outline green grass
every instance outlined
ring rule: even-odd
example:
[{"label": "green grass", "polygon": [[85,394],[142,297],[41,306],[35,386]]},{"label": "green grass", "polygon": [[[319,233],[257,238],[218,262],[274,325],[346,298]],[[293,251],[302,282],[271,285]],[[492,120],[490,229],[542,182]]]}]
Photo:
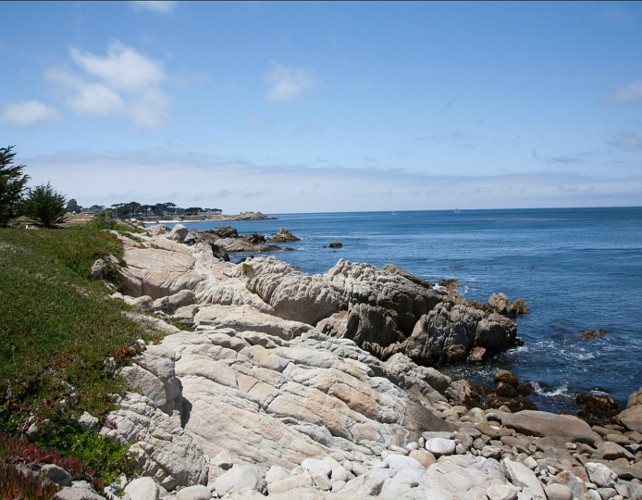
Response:
[{"label": "green grass", "polygon": [[[47,418],[59,431],[74,432],[72,422],[84,410],[100,418],[114,406],[109,395],[126,389],[125,383],[103,365],[111,355],[124,362],[134,352],[132,348],[137,338],[153,338],[157,333],[145,331],[142,326],[126,318],[122,313],[126,306],[107,297],[108,290],[103,283],[88,280],[90,267],[96,259],[111,254],[121,261],[123,254],[122,246],[115,235],[90,225],[65,229],[48,230],[0,229],[0,431],[16,436],[25,429],[27,420],[31,414],[41,423]],[[73,450],[71,446],[56,447],[59,453],[86,458],[87,450]]]}]

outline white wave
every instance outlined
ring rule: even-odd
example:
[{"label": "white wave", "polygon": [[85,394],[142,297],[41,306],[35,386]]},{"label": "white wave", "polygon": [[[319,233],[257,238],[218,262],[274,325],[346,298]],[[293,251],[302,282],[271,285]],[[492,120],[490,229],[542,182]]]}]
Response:
[{"label": "white wave", "polygon": [[536,382],[531,382],[536,394],[547,397],[555,397],[559,396],[572,397],[568,390],[568,384],[564,383],[559,386],[546,390],[540,384]]}]

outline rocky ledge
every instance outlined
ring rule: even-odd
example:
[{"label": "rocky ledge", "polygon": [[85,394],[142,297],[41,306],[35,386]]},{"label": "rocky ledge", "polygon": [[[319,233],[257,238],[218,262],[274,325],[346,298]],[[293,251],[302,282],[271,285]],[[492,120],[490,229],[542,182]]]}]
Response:
[{"label": "rocky ledge", "polygon": [[484,409],[470,405],[471,387],[466,381],[453,381],[431,365],[465,360],[473,349],[485,349],[489,353],[515,345],[515,324],[505,316],[479,308],[450,291],[439,289],[391,265],[381,269],[343,261],[322,275],[306,276],[272,257],[260,257],[237,265],[215,258],[211,245],[201,241],[187,247],[175,232],[147,237],[143,243],[125,239],[125,266],[120,271],[125,294],[113,294],[141,311],[131,315],[143,322],[179,322],[191,326],[190,332],[163,323],[168,335],[157,345],[150,345],[121,371],[133,391],[118,396],[120,408],[109,414],[100,432],[122,443],[132,443],[130,450],[143,474],[109,487],[112,494],[123,487],[126,498],[207,499],[211,498],[352,499],[372,498],[501,499],[642,498],[642,391],[631,396],[627,409],[602,426],[592,426],[577,417],[527,410],[513,412],[506,406]]},{"label": "rocky ledge", "polygon": [[268,253],[282,250],[282,247],[271,243],[286,243],[300,240],[286,229],[282,228],[268,238],[263,234],[255,233],[239,235],[236,228],[229,226],[222,226],[203,231],[189,231],[183,224],[176,224],[172,230],[167,226],[163,225],[153,226],[150,230],[152,234],[171,234],[173,239],[189,245],[204,243],[211,247],[215,257],[226,261],[230,260],[227,253]]}]

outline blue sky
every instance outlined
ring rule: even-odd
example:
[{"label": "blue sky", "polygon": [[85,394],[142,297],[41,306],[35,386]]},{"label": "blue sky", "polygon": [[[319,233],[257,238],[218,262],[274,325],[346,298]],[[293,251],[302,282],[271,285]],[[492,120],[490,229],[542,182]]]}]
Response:
[{"label": "blue sky", "polygon": [[4,69],[0,85],[0,145],[15,145],[18,162],[26,164],[32,186],[50,181],[57,190],[85,205],[137,201],[143,203],[174,202],[181,206],[221,207],[228,214],[252,209],[270,213],[341,211],[642,205],[642,3],[638,2],[74,2],[1,2],[0,60]]}]

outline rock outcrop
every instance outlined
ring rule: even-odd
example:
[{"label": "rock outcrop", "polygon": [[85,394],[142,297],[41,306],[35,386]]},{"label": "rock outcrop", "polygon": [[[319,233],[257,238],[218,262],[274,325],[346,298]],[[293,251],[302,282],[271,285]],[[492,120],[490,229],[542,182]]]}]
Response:
[{"label": "rock outcrop", "polygon": [[[639,429],[642,392],[632,395],[627,409],[614,418],[616,422],[593,427],[576,417],[528,410],[511,413],[507,407],[481,409],[460,404],[470,400],[471,384],[453,380],[429,365],[466,359],[473,348],[496,350],[512,345],[516,333],[514,323],[502,315],[479,308],[451,292],[434,289],[430,284],[395,267],[384,269],[342,261],[323,275],[306,275],[271,257],[251,258],[239,266],[216,258],[209,243],[201,241],[187,247],[160,233],[143,243],[126,241],[124,261],[135,264],[120,271],[131,283],[123,300],[142,304],[164,319],[190,321],[190,332],[166,325],[167,336],[158,345],[150,345],[121,371],[134,392],[119,395],[119,409],[109,414],[102,433],[123,443],[127,442],[144,476],[155,481],[144,490],[162,498],[355,498],[550,498],[642,498],[642,434]],[[498,373],[494,391],[507,393],[521,385],[508,373]],[[160,266],[161,257],[168,257],[168,267]]]},{"label": "rock outcrop", "polygon": [[518,298],[513,302],[503,293],[497,294],[493,293],[488,300],[488,306],[498,313],[509,317],[513,317],[524,314],[529,314],[530,311],[523,300]]},{"label": "rock outcrop", "polygon": [[255,233],[239,235],[236,229],[230,226],[217,227],[201,232],[193,232],[193,242],[203,242],[212,246],[215,254],[218,252],[233,253],[266,253],[278,251],[282,249],[280,246],[267,243],[286,243],[299,241],[299,239],[286,229],[282,228],[270,237],[266,238],[263,234]]}]

